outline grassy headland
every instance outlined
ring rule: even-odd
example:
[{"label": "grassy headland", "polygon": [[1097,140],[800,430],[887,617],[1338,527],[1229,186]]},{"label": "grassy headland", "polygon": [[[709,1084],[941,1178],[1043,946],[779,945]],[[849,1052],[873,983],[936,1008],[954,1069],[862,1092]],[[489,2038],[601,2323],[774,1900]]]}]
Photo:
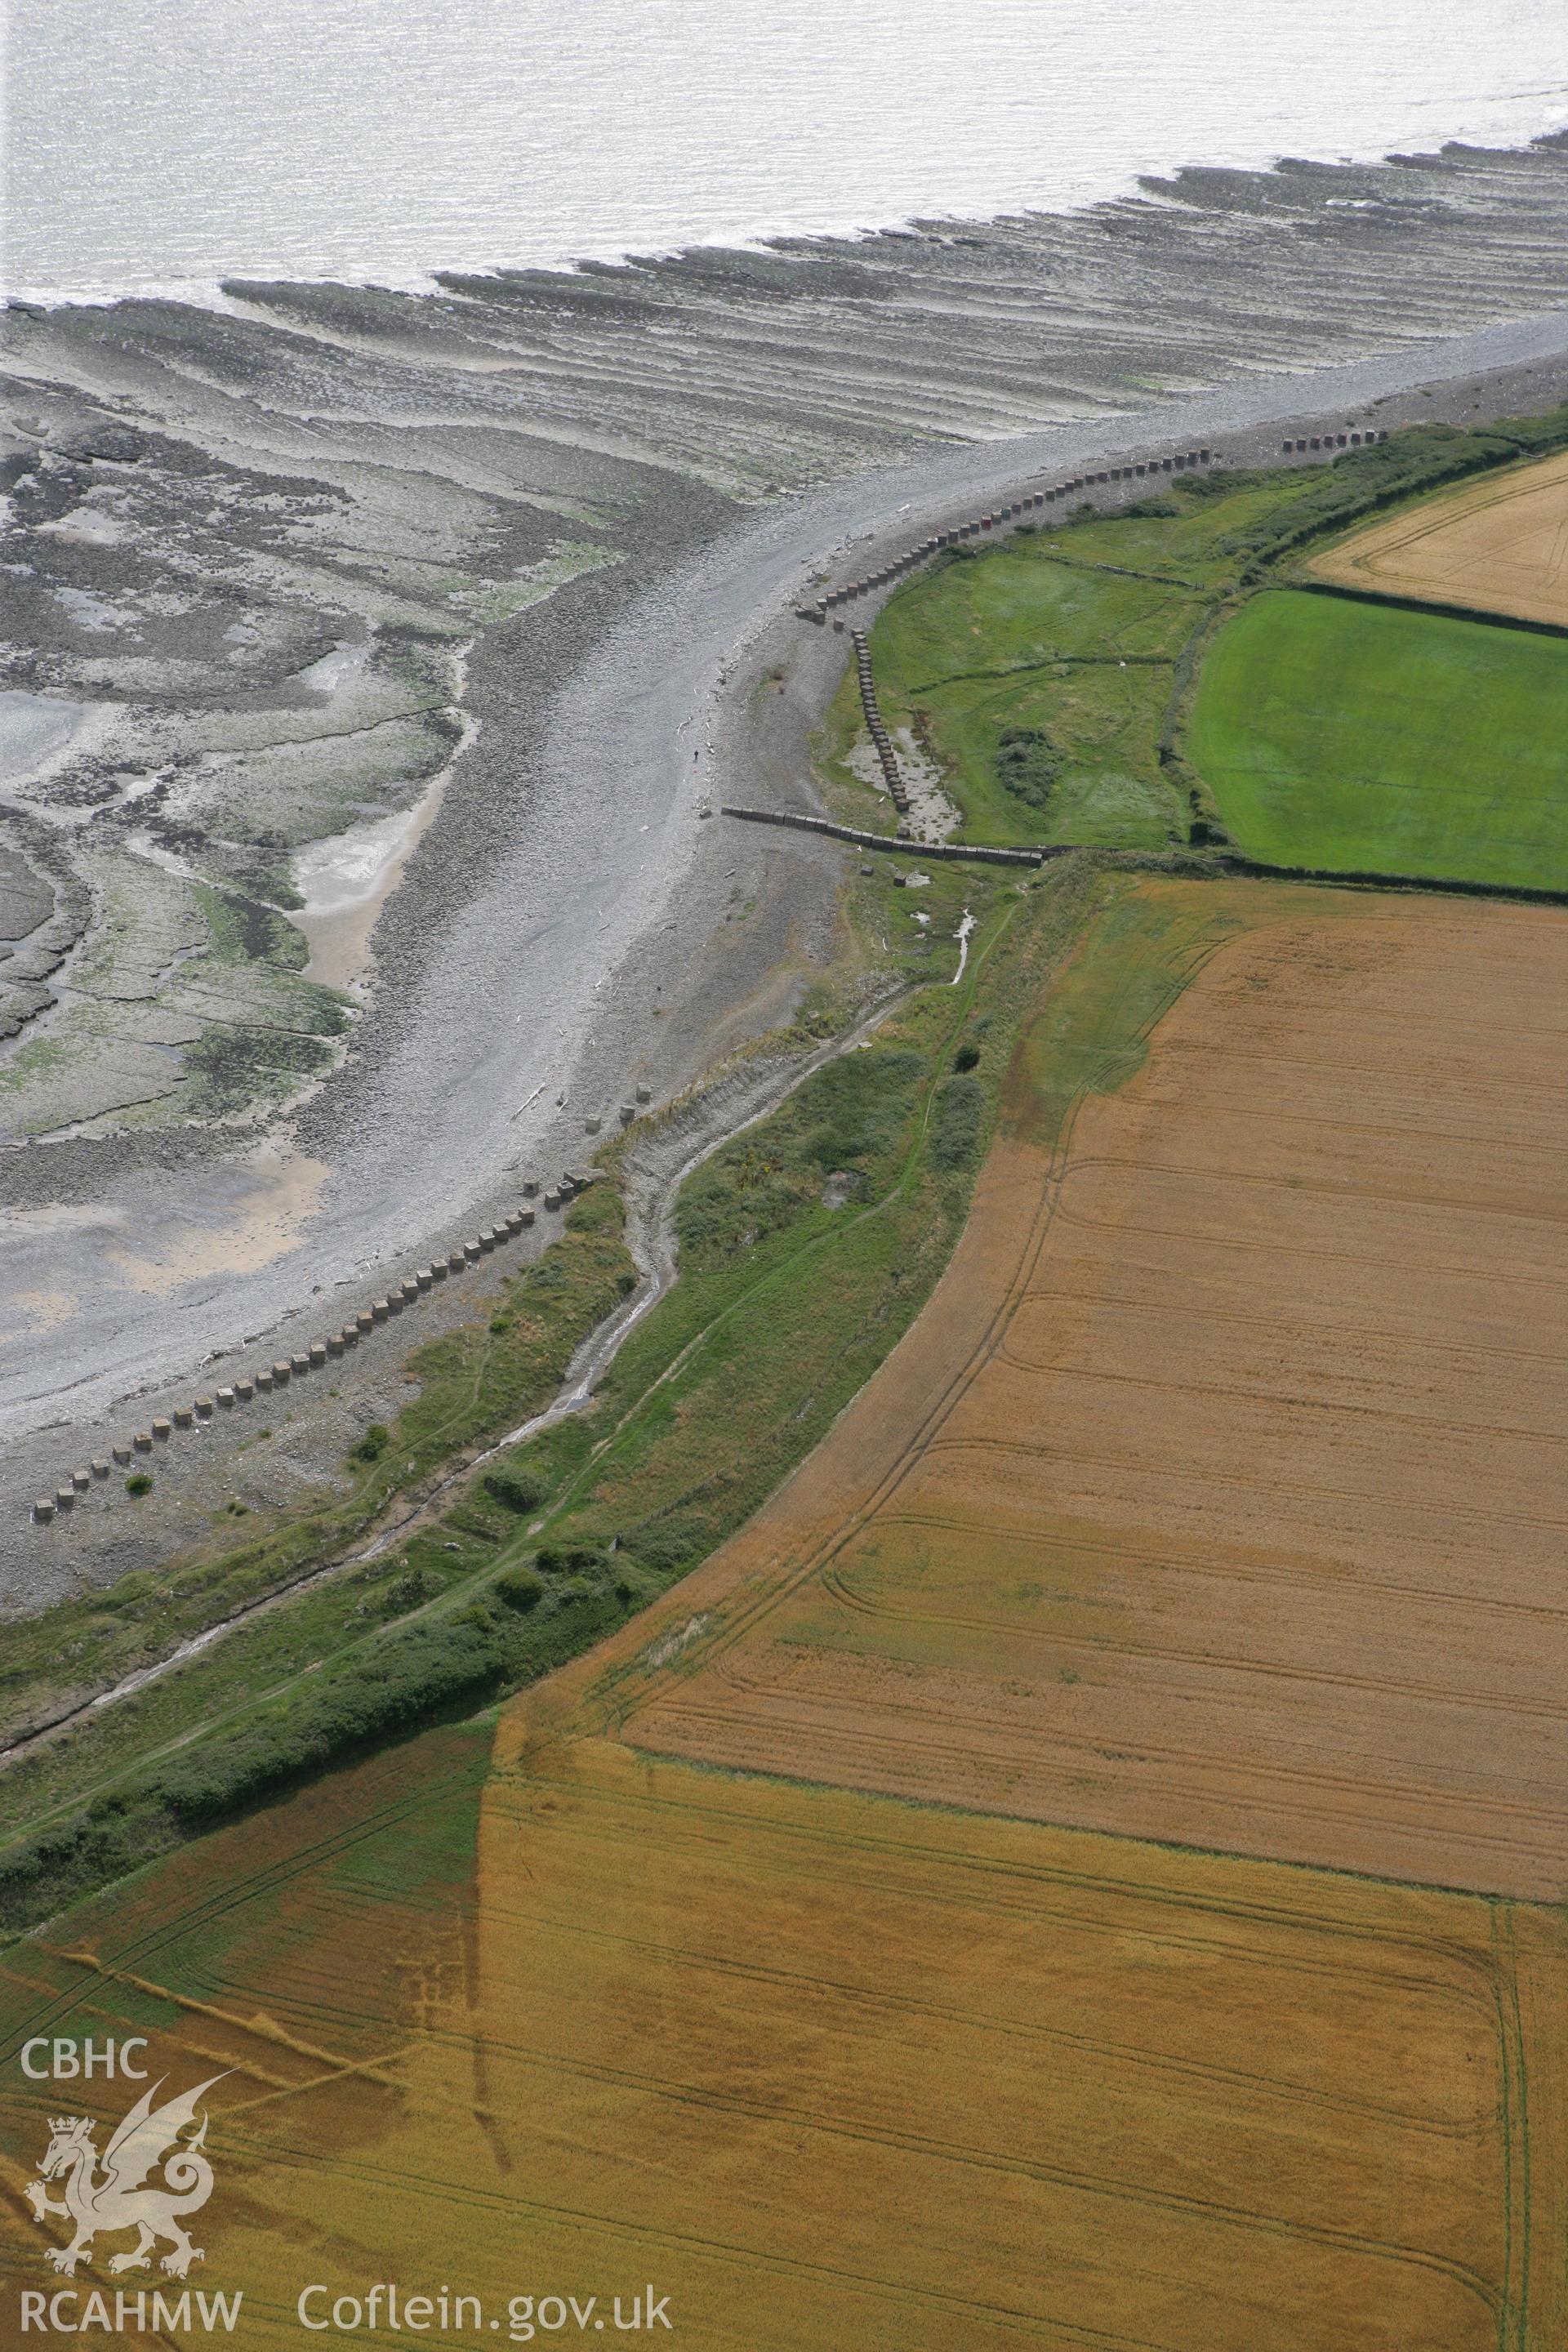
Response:
[{"label": "grassy headland", "polygon": [[[1429,731],[1447,737],[1447,767],[1431,772],[1434,795],[1447,793],[1446,773],[1477,776],[1452,853],[1444,863],[1442,811],[1352,805],[1376,774],[1376,730],[1405,721],[1369,704],[1364,686],[1394,639],[1369,625],[1359,688],[1343,650],[1363,605],[1302,622],[1303,643],[1277,660],[1249,604],[1259,589],[1291,584],[1305,553],[1364,520],[1473,475],[1513,464],[1568,440],[1568,415],[1562,413],[1473,430],[1419,426],[1342,455],[1325,468],[1175,476],[1155,494],[1110,517],[1084,507],[1041,529],[1023,528],[986,550],[955,549],[898,591],[876,620],[869,640],[879,699],[889,724],[933,759],[963,816],[958,838],[982,843],[1075,843],[1135,850],[1235,845],[1252,856],[1285,866],[1520,880],[1542,835],[1527,811],[1510,834],[1518,855],[1476,862],[1468,843],[1489,794],[1519,794],[1527,804],[1551,793],[1515,760],[1521,722],[1538,745],[1556,737],[1551,653],[1468,647],[1453,687],[1466,711],[1451,730],[1424,673],[1458,657],[1446,641],[1412,660],[1407,704],[1429,710]],[[1257,787],[1237,782],[1258,747],[1259,684],[1275,675],[1298,714],[1285,724],[1293,740],[1312,731],[1331,699],[1336,721],[1298,774],[1289,749],[1272,762],[1303,811],[1301,826],[1259,822]],[[852,676],[831,710],[824,746],[826,772],[872,824],[887,805],[847,768],[863,725]],[[1305,807],[1328,765],[1335,771],[1338,814]],[[1490,725],[1500,712],[1541,691],[1547,700],[1501,734]],[[1194,686],[1213,672],[1218,681],[1193,728]],[[1336,830],[1354,849],[1335,852]]]}]

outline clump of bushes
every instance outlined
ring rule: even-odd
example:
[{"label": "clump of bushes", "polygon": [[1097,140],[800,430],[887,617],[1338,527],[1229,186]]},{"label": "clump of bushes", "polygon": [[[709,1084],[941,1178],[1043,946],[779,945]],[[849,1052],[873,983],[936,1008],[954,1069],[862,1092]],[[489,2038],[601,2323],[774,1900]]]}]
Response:
[{"label": "clump of bushes", "polygon": [[125,1490],[130,1496],[140,1498],[152,1492],[153,1484],[152,1476],[144,1472],[137,1472],[128,1476],[125,1482]]},{"label": "clump of bushes", "polygon": [[604,1556],[597,1549],[582,1545],[561,1547],[547,1544],[540,1547],[534,1555],[534,1566],[542,1573],[557,1576],[568,1573],[579,1573],[604,1566]]},{"label": "clump of bushes", "polygon": [[385,1451],[389,1442],[390,1433],[386,1426],[378,1423],[372,1423],[350,1450],[352,1459],[366,1465],[374,1465]]},{"label": "clump of bushes", "polygon": [[938,1093],[933,1119],[930,1156],[931,1167],[945,1172],[963,1167],[973,1160],[978,1149],[984,1125],[984,1096],[979,1081],[970,1075],[959,1075],[946,1080]]},{"label": "clump of bushes", "polygon": [[438,1586],[439,1580],[424,1568],[414,1565],[407,1568],[366,1605],[367,1611],[389,1619],[406,1614],[423,1603]]},{"label": "clump of bushes", "polygon": [[644,1569],[661,1578],[669,1577],[705,1556],[719,1542],[721,1530],[709,1520],[695,1515],[677,1515],[632,1529],[622,1537],[622,1548]]},{"label": "clump of bushes", "polygon": [[958,1048],[953,1057],[953,1066],[957,1072],[965,1073],[972,1071],[977,1066],[980,1057],[980,1050],[977,1045],[967,1041]]},{"label": "clump of bushes", "polygon": [[525,1565],[519,1565],[506,1571],[497,1579],[493,1589],[497,1597],[507,1609],[526,1613],[537,1606],[547,1590],[542,1579],[535,1570]]},{"label": "clump of bushes", "polygon": [[1030,806],[1042,811],[1048,806],[1059,772],[1059,755],[1044,730],[1035,728],[1011,728],[1000,733],[996,760],[997,776],[1005,790]]},{"label": "clump of bushes", "polygon": [[506,1509],[521,1516],[533,1510],[545,1499],[546,1488],[534,1475],[522,1470],[500,1466],[485,1474],[481,1481],[485,1492]]},{"label": "clump of bushes", "polygon": [[455,1624],[416,1627],[381,1641],[368,1657],[313,1681],[308,1694],[285,1703],[227,1738],[207,1742],[157,1772],[150,1790],[185,1827],[207,1826],[377,1740],[412,1731],[458,1703],[473,1703],[494,1688],[504,1668],[503,1654],[485,1627]]}]

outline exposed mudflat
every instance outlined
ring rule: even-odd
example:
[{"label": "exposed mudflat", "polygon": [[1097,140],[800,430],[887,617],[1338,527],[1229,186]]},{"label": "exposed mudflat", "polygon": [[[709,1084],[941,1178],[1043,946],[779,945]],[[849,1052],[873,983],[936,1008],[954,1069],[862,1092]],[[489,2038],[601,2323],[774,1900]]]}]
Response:
[{"label": "exposed mudflat", "polygon": [[[1,394],[8,491],[0,779],[0,1559],[21,1603],[167,1549],[172,1530],[97,1507],[47,1533],[24,1525],[24,1507],[168,1387],[256,1334],[271,1354],[346,1311],[534,1169],[559,1169],[639,1078],[662,1100],[728,1047],[784,1017],[830,943],[838,850],[706,817],[723,797],[811,804],[807,737],[839,677],[846,640],[793,619],[795,598],[1048,467],[1202,435],[1238,458],[1276,455],[1282,426],[1330,414],[1397,419],[1548,404],[1564,392],[1559,260],[1568,214],[1568,148],[1548,142],[1516,155],[1448,154],[1378,167],[1194,174],[1095,211],[582,271],[453,281],[429,298],[332,287],[234,287],[226,315],[152,301],[5,316]],[[395,1375],[388,1335],[338,1375],[342,1389]]]}]

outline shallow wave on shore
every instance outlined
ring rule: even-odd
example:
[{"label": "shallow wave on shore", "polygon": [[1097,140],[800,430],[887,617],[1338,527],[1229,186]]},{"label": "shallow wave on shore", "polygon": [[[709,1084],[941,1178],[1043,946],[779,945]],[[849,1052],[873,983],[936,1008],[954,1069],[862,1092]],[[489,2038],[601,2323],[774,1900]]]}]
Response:
[{"label": "shallow wave on shore", "polygon": [[838,235],[913,220],[981,218],[1019,207],[1060,211],[1114,197],[1193,160],[1265,169],[1280,155],[1367,160],[1445,140],[1515,144],[1568,121],[1568,60],[1555,0],[1446,0],[1438,39],[1426,0],[1323,0],[1309,9],[1258,9],[1250,0],[1102,0],[1070,10],[1028,1],[782,0],[744,10],[720,0],[629,9],[619,0],[450,0],[433,9],[391,0],[19,0],[10,11],[5,176],[8,283],[39,299],[102,299],[134,291],[207,299],[228,274],[421,287],[437,268],[549,268],[774,236]]}]

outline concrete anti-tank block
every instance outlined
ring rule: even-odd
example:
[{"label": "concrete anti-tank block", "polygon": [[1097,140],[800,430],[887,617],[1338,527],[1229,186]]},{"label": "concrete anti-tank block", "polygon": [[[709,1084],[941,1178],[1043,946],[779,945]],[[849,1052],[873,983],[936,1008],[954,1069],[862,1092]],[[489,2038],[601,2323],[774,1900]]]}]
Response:
[{"label": "concrete anti-tank block", "polygon": [[263,1395],[269,1394],[274,1387],[274,1374],[268,1367],[258,1370],[255,1379],[258,1393]]},{"label": "concrete anti-tank block", "polygon": [[96,1458],[89,1465],[92,1477],[100,1483],[107,1480],[110,1474],[110,1465],[107,1460]]},{"label": "concrete anti-tank block", "polygon": [[130,1444],[117,1444],[111,1446],[111,1453],[114,1463],[121,1466],[128,1466],[132,1457],[132,1450]]},{"label": "concrete anti-tank block", "polygon": [[447,1264],[449,1273],[459,1273],[465,1270],[466,1261],[464,1251],[456,1249],[448,1254]]},{"label": "concrete anti-tank block", "polygon": [[198,1420],[210,1420],[214,1412],[213,1399],[205,1395],[198,1395],[195,1401],[195,1410]]},{"label": "concrete anti-tank block", "polygon": [[153,1440],[151,1432],[137,1432],[132,1438],[132,1445],[137,1454],[150,1454],[153,1450]]},{"label": "concrete anti-tank block", "polygon": [[50,1498],[38,1498],[32,1507],[34,1519],[40,1524],[49,1524],[54,1519],[56,1507],[54,1501]]},{"label": "concrete anti-tank block", "polygon": [[342,1331],[329,1335],[325,1343],[325,1349],[328,1356],[340,1359],[345,1351],[345,1342]]},{"label": "concrete anti-tank block", "polygon": [[288,1386],[291,1377],[291,1365],[287,1361],[280,1360],[274,1362],[271,1370],[271,1376],[275,1389]]},{"label": "concrete anti-tank block", "polygon": [[188,1405],[174,1408],[173,1416],[174,1426],[178,1429],[190,1429],[194,1423],[194,1409]]},{"label": "concrete anti-tank block", "polygon": [[70,1485],[77,1493],[84,1493],[88,1491],[91,1484],[89,1472],[85,1469],[78,1469],[71,1474]]},{"label": "concrete anti-tank block", "polygon": [[173,1423],[166,1418],[155,1418],[151,1427],[154,1439],[161,1443],[167,1442],[172,1434]]},{"label": "concrete anti-tank block", "polygon": [[216,1393],[216,1405],[223,1410],[232,1410],[236,1402],[234,1390],[230,1385],[219,1386]]},{"label": "concrete anti-tank block", "polygon": [[61,1512],[68,1511],[73,1507],[75,1497],[73,1489],[67,1485],[57,1489],[55,1498],[57,1509]]},{"label": "concrete anti-tank block", "polygon": [[417,1269],[415,1276],[415,1280],[417,1290],[423,1293],[432,1289],[434,1278],[433,1269],[427,1265]]},{"label": "concrete anti-tank block", "polygon": [[308,1353],[310,1366],[314,1369],[323,1368],[328,1358],[328,1348],[324,1339],[310,1343]]},{"label": "concrete anti-tank block", "polygon": [[235,1391],[237,1399],[242,1403],[251,1402],[256,1392],[255,1382],[249,1377],[241,1377],[235,1381]]},{"label": "concrete anti-tank block", "polygon": [[372,1302],[370,1312],[374,1323],[378,1325],[385,1322],[389,1314],[389,1302],[384,1298],[379,1298]]}]

